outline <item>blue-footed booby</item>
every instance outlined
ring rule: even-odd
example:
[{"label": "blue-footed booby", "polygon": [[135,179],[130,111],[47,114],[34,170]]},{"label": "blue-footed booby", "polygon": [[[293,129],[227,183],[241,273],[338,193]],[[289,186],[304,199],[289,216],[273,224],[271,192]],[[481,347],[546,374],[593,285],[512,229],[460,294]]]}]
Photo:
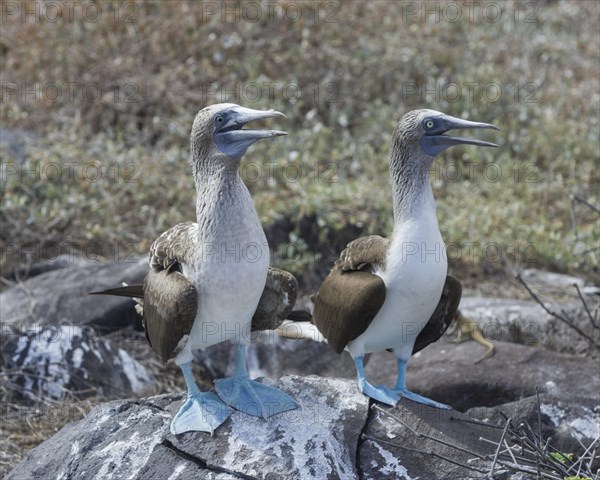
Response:
[{"label": "blue-footed booby", "polygon": [[[251,330],[276,329],[293,307],[297,292],[297,282],[291,274],[269,267],[269,253],[267,241],[249,192],[239,174],[239,164],[248,147],[258,140],[287,134],[283,131],[243,129],[244,125],[253,120],[285,116],[273,110],[258,111],[231,104],[219,104],[204,108],[195,117],[191,134],[191,160],[196,192],[196,221],[179,224],[164,232],[151,246],[149,262],[151,268],[142,285],[132,285],[96,293],[119,295],[142,299],[143,323],[150,344],[164,362],[173,357],[183,372],[188,392],[187,397],[171,424],[171,433],[177,434],[189,431],[213,431],[231,415],[230,406],[246,413],[266,418],[277,413],[297,408],[296,402],[285,393],[250,379],[247,368],[245,350]],[[237,345],[235,375],[215,381],[216,393],[199,391],[191,370],[192,351],[232,339]]]},{"label": "blue-footed booby", "polygon": [[[347,349],[355,362],[360,390],[369,397],[393,406],[403,397],[425,404],[441,408],[450,407],[407,390],[406,367],[410,355],[436,340],[443,334],[458,308],[462,289],[459,281],[446,273],[448,268],[444,245],[437,221],[435,203],[428,173],[436,155],[454,145],[498,146],[489,142],[447,135],[452,129],[498,129],[490,124],[462,120],[433,110],[414,110],[404,115],[394,131],[390,153],[390,172],[392,183],[394,228],[390,239],[376,235],[360,238],[349,243],[313,298],[314,310],[311,323],[286,321],[276,330],[280,335],[295,338],[310,338],[327,342],[339,353]],[[363,362],[365,354],[390,349],[397,358],[397,381],[394,388],[371,385],[365,377]]]}]

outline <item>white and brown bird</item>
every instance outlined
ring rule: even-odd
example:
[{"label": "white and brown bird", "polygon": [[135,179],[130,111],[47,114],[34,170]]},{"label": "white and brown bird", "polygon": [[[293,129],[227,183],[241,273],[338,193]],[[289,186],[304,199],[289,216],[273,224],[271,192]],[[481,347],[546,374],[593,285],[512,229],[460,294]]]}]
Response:
[{"label": "white and brown bird", "polygon": [[[277,331],[282,336],[296,338],[311,338],[327,342],[339,353],[346,349],[354,359],[360,390],[369,397],[393,406],[403,397],[440,408],[450,408],[406,389],[406,365],[410,355],[441,337],[458,308],[462,289],[459,281],[446,273],[448,269],[445,247],[438,225],[435,203],[429,177],[429,171],[435,156],[447,148],[456,145],[498,146],[489,142],[447,135],[452,129],[498,129],[491,124],[466,121],[432,110],[414,110],[404,115],[394,132],[390,153],[390,173],[392,181],[394,228],[390,239],[377,236],[362,237],[349,243],[314,297],[314,310],[311,323],[286,320]],[[363,365],[364,354],[390,349],[397,358],[398,373],[395,387],[375,386],[366,381]]]},{"label": "white and brown bird", "polygon": [[[247,368],[245,350],[251,331],[277,328],[293,307],[297,292],[297,282],[291,274],[269,267],[269,251],[267,241],[249,192],[239,173],[239,164],[248,147],[258,140],[285,135],[283,131],[242,129],[249,121],[274,117],[285,117],[281,112],[252,110],[233,104],[219,104],[203,108],[194,119],[191,135],[191,160],[196,192],[196,221],[179,224],[166,231],[152,244],[150,254],[150,270],[142,285],[132,285],[96,293],[143,298],[143,323],[150,345],[165,362],[173,357],[182,370],[188,390],[187,398],[171,423],[171,432],[177,434],[187,431],[214,431],[231,413],[229,406],[250,414],[266,418],[274,414],[296,408],[296,402],[285,393],[250,379]],[[216,393],[200,391],[191,372],[192,352],[228,340],[237,344],[235,373],[233,377],[215,380]]]}]

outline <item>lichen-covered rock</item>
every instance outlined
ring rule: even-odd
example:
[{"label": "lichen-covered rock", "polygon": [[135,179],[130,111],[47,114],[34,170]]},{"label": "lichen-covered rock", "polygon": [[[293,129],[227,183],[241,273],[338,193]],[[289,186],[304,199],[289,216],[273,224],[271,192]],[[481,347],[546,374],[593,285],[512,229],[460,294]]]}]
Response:
[{"label": "lichen-covered rock", "polygon": [[60,326],[48,326],[20,333],[4,326],[2,335],[1,368],[5,377],[5,387],[11,391],[11,401],[62,400],[66,398],[82,398],[99,395],[111,398],[141,394],[151,392],[155,387],[155,381],[152,375],[138,362],[125,351],[106,339],[101,338],[91,329],[84,329],[76,325],[62,325]]},{"label": "lichen-covered rock", "polygon": [[[174,437],[169,430],[170,422],[181,404],[184,394],[172,394],[132,401],[115,401],[97,406],[82,420],[69,424],[54,436],[29,452],[22,462],[8,475],[7,480],[37,480],[46,478],[116,480],[127,478],[137,480],[184,480],[190,478],[221,480],[244,479],[280,480],[297,479],[360,479],[387,480],[392,479],[465,480],[486,478],[505,419],[502,412],[517,421],[527,418],[536,429],[532,396],[506,406],[473,409],[466,413],[437,409],[402,399],[396,408],[384,406],[377,407],[359,392],[355,380],[329,378],[286,376],[277,381],[264,379],[264,383],[278,387],[298,400],[301,408],[274,416],[267,420],[236,412],[213,434],[190,432]],[[585,441],[596,432],[597,412],[587,404],[581,406],[566,399],[541,395],[543,432],[556,439],[570,428],[572,442]],[[569,443],[562,443],[565,452],[581,453],[581,447],[570,449]],[[487,423],[483,425],[473,423],[477,420]],[[497,477],[506,480],[508,475]]]},{"label": "lichen-covered rock", "polygon": [[346,479],[359,478],[355,467],[358,439],[368,417],[368,399],[359,393],[354,382],[337,379],[304,378],[288,376],[277,382],[265,380],[267,384],[276,385],[297,399],[301,408],[265,420],[236,412],[211,436],[206,433],[189,432],[175,437],[169,431],[170,420],[181,404],[182,395],[164,395],[138,401],[115,401],[95,407],[85,419],[68,425],[53,437],[32,450],[7,478],[13,480],[49,478],[80,479],[164,479],[208,478],[222,480],[234,478],[289,479]]}]

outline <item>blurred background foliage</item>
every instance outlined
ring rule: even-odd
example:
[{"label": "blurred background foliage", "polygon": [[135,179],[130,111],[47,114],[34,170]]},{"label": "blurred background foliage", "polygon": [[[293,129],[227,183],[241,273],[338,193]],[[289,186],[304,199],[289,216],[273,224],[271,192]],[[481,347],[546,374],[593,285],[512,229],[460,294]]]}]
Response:
[{"label": "blurred background foliage", "polygon": [[[255,108],[276,108],[289,118],[275,123],[290,136],[255,145],[245,157],[241,169],[272,242],[275,263],[300,274],[315,270],[315,265],[330,262],[349,238],[362,233],[391,233],[391,193],[387,171],[388,148],[393,130],[403,113],[415,108],[432,108],[455,116],[497,124],[502,132],[483,132],[478,136],[500,144],[501,149],[454,148],[438,158],[431,173],[440,224],[454,268],[467,269],[476,279],[490,271],[524,265],[582,274],[597,279],[600,232],[595,212],[571,197],[576,194],[597,206],[600,202],[598,187],[600,79],[599,3],[594,1],[502,2],[454,2],[455,11],[442,2],[274,2],[234,2],[159,1],[153,2],[93,2],[94,9],[85,11],[86,1],[49,22],[49,12],[25,23],[20,14],[3,16],[0,37],[0,76],[3,94],[0,119],[3,130],[32,132],[27,155],[18,159],[4,143],[0,154],[3,167],[1,229],[4,271],[65,249],[66,245],[111,259],[134,252],[145,255],[153,239],[173,224],[195,218],[194,193],[188,160],[189,131],[197,110],[210,103],[232,102]],[[43,8],[43,3],[24,2],[20,8]]]}]

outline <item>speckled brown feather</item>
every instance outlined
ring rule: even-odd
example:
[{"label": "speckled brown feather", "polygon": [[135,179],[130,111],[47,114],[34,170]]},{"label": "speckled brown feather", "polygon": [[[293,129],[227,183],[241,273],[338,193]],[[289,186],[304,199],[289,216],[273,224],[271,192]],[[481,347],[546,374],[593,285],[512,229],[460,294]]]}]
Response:
[{"label": "speckled brown feather", "polygon": [[279,327],[292,311],[297,297],[298,287],[298,283],[293,275],[285,271],[270,267],[268,271],[265,287],[254,315],[252,319],[252,330],[273,330]]},{"label": "speckled brown feather", "polygon": [[334,268],[345,271],[364,270],[368,265],[371,269],[374,265],[384,265],[386,260],[387,254],[390,244],[390,240],[386,238],[376,235],[370,235],[372,236],[362,237],[350,242],[340,255],[340,257],[335,263]]},{"label": "speckled brown feather", "polygon": [[163,269],[170,270],[174,264],[184,261],[188,258],[194,245],[197,243],[198,231],[198,225],[193,222],[185,222],[176,225],[167,230],[156,239],[151,246],[149,260],[150,266],[154,269],[160,270]]}]

